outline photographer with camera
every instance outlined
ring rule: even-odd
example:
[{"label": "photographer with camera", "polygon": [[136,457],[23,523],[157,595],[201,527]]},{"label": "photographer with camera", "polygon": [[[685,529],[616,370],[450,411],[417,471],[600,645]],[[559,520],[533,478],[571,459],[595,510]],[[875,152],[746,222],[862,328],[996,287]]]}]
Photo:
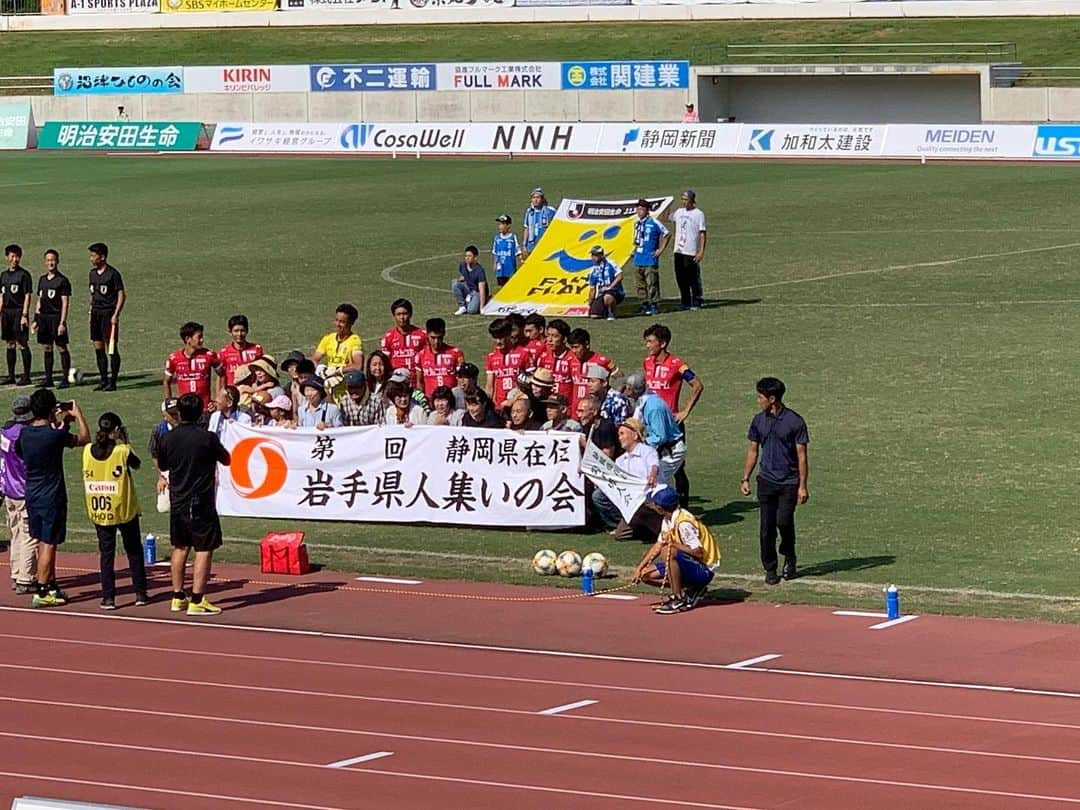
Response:
[{"label": "photographer with camera", "polygon": [[92,444],[85,447],[83,453],[83,473],[86,507],[97,534],[100,554],[101,592],[100,607],[104,610],[115,610],[115,575],[114,570],[117,532],[119,532],[129,565],[137,606],[148,604],[146,571],[140,540],[140,510],[132,474],[142,464],[132,449],[125,429],[118,414],[107,412],[99,416],[98,432]]},{"label": "photographer with camera", "polygon": [[[26,501],[30,536],[38,545],[37,590],[32,603],[34,607],[46,607],[66,604],[67,598],[56,583],[55,562],[57,546],[64,542],[66,536],[67,496],[63,466],[63,451],[67,448],[82,447],[90,442],[89,431],[82,412],[74,401],[58,402],[52,390],[42,387],[30,394],[30,406],[33,419],[21,432],[16,442],[16,452],[24,461],[26,472]],[[77,435],[69,431],[72,421],[77,425]]]}]

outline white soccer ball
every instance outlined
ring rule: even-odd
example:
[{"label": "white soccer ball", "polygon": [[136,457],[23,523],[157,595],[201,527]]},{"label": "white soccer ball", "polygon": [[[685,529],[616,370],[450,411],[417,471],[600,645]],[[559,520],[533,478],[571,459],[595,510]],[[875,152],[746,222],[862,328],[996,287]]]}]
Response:
[{"label": "white soccer ball", "polygon": [[556,559],[557,555],[555,551],[550,549],[540,549],[534,556],[532,560],[532,568],[534,573],[545,576],[556,574]]},{"label": "white soccer ball", "polygon": [[81,385],[84,377],[82,370],[73,367],[69,369],[68,380],[69,384],[76,385]]},{"label": "white soccer ball", "polygon": [[579,575],[581,571],[582,563],[581,557],[576,551],[570,550],[566,550],[559,554],[556,563],[556,568],[560,576],[571,577]]},{"label": "white soccer ball", "polygon": [[598,552],[593,552],[586,555],[582,561],[582,570],[592,570],[594,577],[600,577],[605,576],[608,571],[608,562],[605,556]]}]

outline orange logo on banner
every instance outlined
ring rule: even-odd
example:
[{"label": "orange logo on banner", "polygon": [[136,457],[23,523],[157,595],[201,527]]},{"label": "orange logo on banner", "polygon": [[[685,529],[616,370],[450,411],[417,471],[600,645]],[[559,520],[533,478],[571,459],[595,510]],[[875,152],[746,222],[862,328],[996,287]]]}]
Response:
[{"label": "orange logo on banner", "polygon": [[[250,437],[239,440],[231,452],[230,474],[233,487],[244,499],[259,499],[273,495],[283,488],[287,479],[288,467],[284,448],[277,442],[264,437]],[[260,452],[266,467],[263,480],[257,486],[253,481],[250,469],[251,459],[257,448]]]}]

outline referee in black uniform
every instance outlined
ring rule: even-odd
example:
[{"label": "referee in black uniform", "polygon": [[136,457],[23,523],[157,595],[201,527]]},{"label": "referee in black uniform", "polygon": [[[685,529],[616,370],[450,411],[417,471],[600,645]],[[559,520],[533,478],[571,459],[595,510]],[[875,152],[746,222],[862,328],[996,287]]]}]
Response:
[{"label": "referee in black uniform", "polygon": [[120,273],[107,262],[108,248],[104,243],[93,243],[88,248],[92,267],[89,273],[90,305],[89,315],[90,337],[94,348],[100,381],[94,390],[115,392],[121,360],[118,350],[118,339],[119,317],[126,300],[123,281]]},{"label": "referee in black uniform", "polygon": [[7,385],[15,384],[16,347],[20,350],[22,355],[23,375],[17,380],[17,385],[30,385],[31,354],[28,345],[30,303],[33,290],[33,280],[28,271],[20,266],[22,251],[20,245],[12,244],[5,247],[6,270],[0,274],[0,284],[2,288],[2,303],[0,307],[0,337],[6,344],[7,375],[1,382]]},{"label": "referee in black uniform", "polygon": [[70,281],[59,269],[59,252],[50,248],[43,254],[46,273],[39,278],[37,290],[37,302],[33,329],[36,334],[36,342],[43,347],[45,376],[43,386],[52,388],[54,368],[54,344],[59,350],[62,371],[59,388],[68,388],[71,363],[67,320],[72,292]]}]

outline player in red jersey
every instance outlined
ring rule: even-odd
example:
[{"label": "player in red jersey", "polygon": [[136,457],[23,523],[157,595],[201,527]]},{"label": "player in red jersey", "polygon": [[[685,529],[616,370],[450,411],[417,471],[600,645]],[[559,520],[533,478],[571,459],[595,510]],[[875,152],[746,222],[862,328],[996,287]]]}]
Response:
[{"label": "player in red jersey", "polygon": [[425,346],[427,338],[424,330],[412,324],[413,306],[409,300],[402,298],[394,301],[390,308],[396,325],[381,337],[381,350],[389,356],[393,369],[403,368],[409,372],[411,380],[414,371],[417,352]]},{"label": "player in red jersey", "polygon": [[486,383],[485,390],[497,410],[501,411],[509,406],[509,396],[517,386],[517,374],[529,367],[529,354],[524,348],[512,346],[511,325],[505,318],[500,318],[490,323],[488,331],[494,341],[493,351],[488,354],[486,360]]},{"label": "player in red jersey", "polygon": [[575,387],[574,380],[582,375],[581,365],[576,356],[572,353],[567,345],[567,340],[570,334],[570,327],[563,319],[554,319],[547,324],[547,348],[539,359],[539,366],[551,370],[554,377],[553,393],[561,395],[567,399],[569,412],[576,412],[576,398],[574,394]]},{"label": "player in red jersey", "polygon": [[[204,411],[209,411],[211,400],[211,376],[220,364],[217,354],[203,347],[204,325],[194,322],[187,322],[180,329],[180,337],[184,344],[183,348],[172,353],[166,361],[163,382],[163,398],[166,400],[186,394],[195,394],[202,401]],[[173,384],[174,380],[178,390],[173,394]]]},{"label": "player in red jersey", "polygon": [[578,402],[589,393],[588,381],[586,377],[586,365],[591,364],[600,366],[608,372],[611,379],[621,376],[621,371],[615,361],[602,353],[596,352],[591,349],[591,335],[586,329],[578,328],[571,331],[567,341],[570,350],[578,360],[579,364],[578,370],[574,377],[574,402]]},{"label": "player in red jersey", "polygon": [[444,342],[446,327],[445,319],[440,318],[430,318],[425,324],[427,340],[427,345],[418,352],[415,359],[416,375],[415,387],[423,390],[430,402],[435,389],[442,385],[452,389],[456,384],[455,370],[464,363],[464,356],[461,350]]},{"label": "player in red jersey", "polygon": [[217,354],[221,364],[218,372],[219,376],[223,378],[223,382],[219,380],[219,385],[236,385],[235,373],[238,366],[249,363],[263,356],[263,348],[258,344],[248,342],[249,323],[247,317],[241,313],[229,318],[227,324],[231,342],[219,350]]},{"label": "player in red jersey", "polygon": [[539,357],[547,350],[546,335],[546,320],[544,316],[538,313],[533,313],[525,317],[524,325],[522,331],[526,346],[533,358],[533,366],[538,365]]}]

